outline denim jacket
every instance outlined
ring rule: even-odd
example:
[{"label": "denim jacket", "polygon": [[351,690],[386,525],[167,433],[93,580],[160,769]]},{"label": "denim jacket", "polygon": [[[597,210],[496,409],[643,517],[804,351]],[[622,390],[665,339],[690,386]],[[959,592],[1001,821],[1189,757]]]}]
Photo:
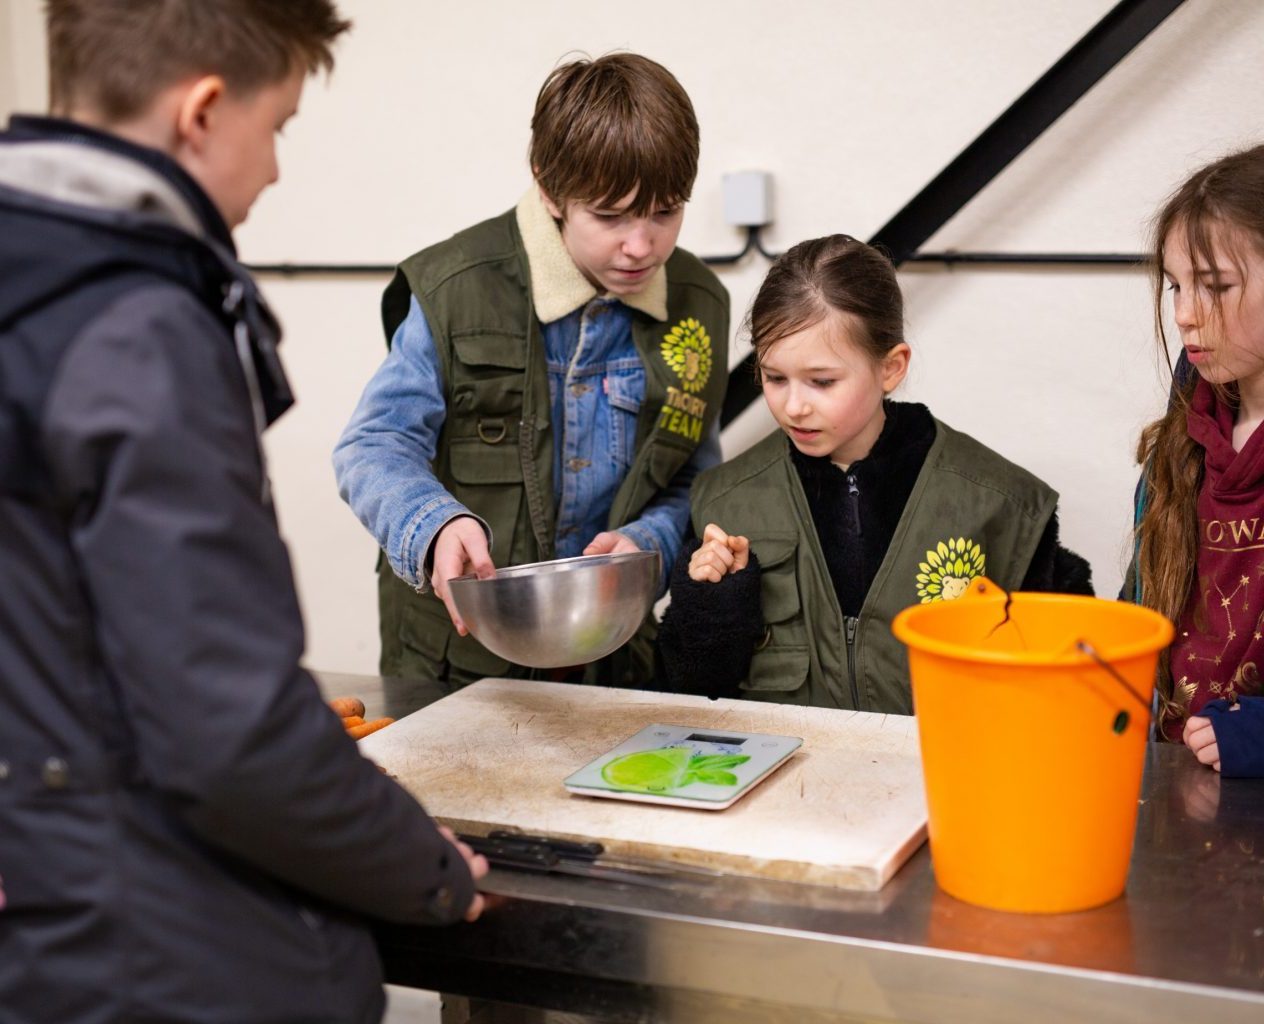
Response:
[{"label": "denim jacket", "polygon": [[[421,590],[428,584],[428,556],[437,533],[456,516],[473,515],[444,489],[431,467],[445,415],[444,385],[433,338],[416,298],[395,336],[386,359],[370,381],[332,456],[341,495],[380,545],[397,576]],[[632,340],[631,311],[615,298],[600,295],[554,321],[543,323],[554,438],[556,525],[556,558],[579,555],[596,534],[605,530],[614,497],[634,458],[636,419],[645,391],[645,372]],[[720,462],[718,427],[713,427],[672,483],[634,520],[618,530],[644,550],[658,550],[663,560],[662,590],[681,545],[689,513],[689,490],[697,473]],[[562,473],[561,466],[582,467],[577,471]]]}]

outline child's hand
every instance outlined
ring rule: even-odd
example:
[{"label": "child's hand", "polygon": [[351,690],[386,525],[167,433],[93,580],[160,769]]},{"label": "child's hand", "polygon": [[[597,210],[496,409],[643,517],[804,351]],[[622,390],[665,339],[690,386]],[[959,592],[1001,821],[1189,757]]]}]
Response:
[{"label": "child's hand", "polygon": [[472,572],[482,579],[490,578],[495,575],[495,567],[490,556],[485,532],[480,522],[469,516],[461,516],[452,520],[441,529],[434,543],[431,582],[436,595],[442,600],[459,635],[464,636],[469,632],[458,614],[447,583],[452,578]]},{"label": "child's hand", "polygon": [[690,559],[689,576],[693,581],[717,583],[726,574],[746,569],[749,558],[749,541],[744,536],[728,536],[718,525],[711,523],[704,528],[703,543]]},{"label": "child's hand", "polygon": [[[450,828],[439,824],[438,829],[445,839],[454,846],[465,861],[475,882],[486,876],[489,870],[489,864],[483,855],[477,854],[465,843],[459,840]],[[477,920],[485,906],[484,895],[476,892],[464,915],[464,921],[471,922]]]},{"label": "child's hand", "polygon": [[585,555],[630,553],[639,551],[637,544],[625,535],[616,531],[606,531],[598,534],[588,544],[581,553]]},{"label": "child's hand", "polygon": [[1201,763],[1213,767],[1217,772],[1222,768],[1214,729],[1210,718],[1199,716],[1191,716],[1186,721],[1183,731],[1182,739]]}]

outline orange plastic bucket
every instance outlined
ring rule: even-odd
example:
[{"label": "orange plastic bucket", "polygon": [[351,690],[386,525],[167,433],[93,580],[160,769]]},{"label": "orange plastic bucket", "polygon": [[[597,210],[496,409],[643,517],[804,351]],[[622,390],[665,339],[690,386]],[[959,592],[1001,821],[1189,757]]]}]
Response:
[{"label": "orange plastic bucket", "polygon": [[1062,912],[1085,909],[1108,902],[1123,893],[1130,859],[1158,653],[1171,642],[1175,630],[1165,617],[1135,605],[1086,597],[1029,593],[1008,594],[986,579],[976,579],[961,598],[910,607],[896,617],[891,629],[907,647],[926,786],[930,848],[936,881],[949,894],[973,904],[1009,911]]}]

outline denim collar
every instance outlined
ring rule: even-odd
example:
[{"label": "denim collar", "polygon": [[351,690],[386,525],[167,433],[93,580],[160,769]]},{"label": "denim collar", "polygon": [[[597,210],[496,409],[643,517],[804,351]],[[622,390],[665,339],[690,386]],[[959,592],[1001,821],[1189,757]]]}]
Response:
[{"label": "denim collar", "polygon": [[[536,315],[542,323],[551,323],[577,310],[599,295],[598,291],[581,273],[565,248],[558,226],[544,205],[538,185],[533,184],[516,207],[516,220],[524,245],[530,270],[532,297]],[[665,266],[660,266],[640,293],[619,299],[623,304],[661,321],[667,320],[667,278]]]}]

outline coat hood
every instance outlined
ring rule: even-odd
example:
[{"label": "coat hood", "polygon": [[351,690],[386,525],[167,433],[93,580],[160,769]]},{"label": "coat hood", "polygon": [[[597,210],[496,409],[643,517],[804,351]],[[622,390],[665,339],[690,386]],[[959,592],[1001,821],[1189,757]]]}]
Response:
[{"label": "coat hood", "polygon": [[276,352],[281,331],[246,269],[238,262],[230,232],[208,196],[181,167],[164,154],[70,121],[50,118],[13,117],[8,131],[0,134],[0,332],[51,301],[87,283],[115,274],[148,273],[193,289],[236,335],[244,328],[259,379],[267,422],[272,422],[294,401]]}]

